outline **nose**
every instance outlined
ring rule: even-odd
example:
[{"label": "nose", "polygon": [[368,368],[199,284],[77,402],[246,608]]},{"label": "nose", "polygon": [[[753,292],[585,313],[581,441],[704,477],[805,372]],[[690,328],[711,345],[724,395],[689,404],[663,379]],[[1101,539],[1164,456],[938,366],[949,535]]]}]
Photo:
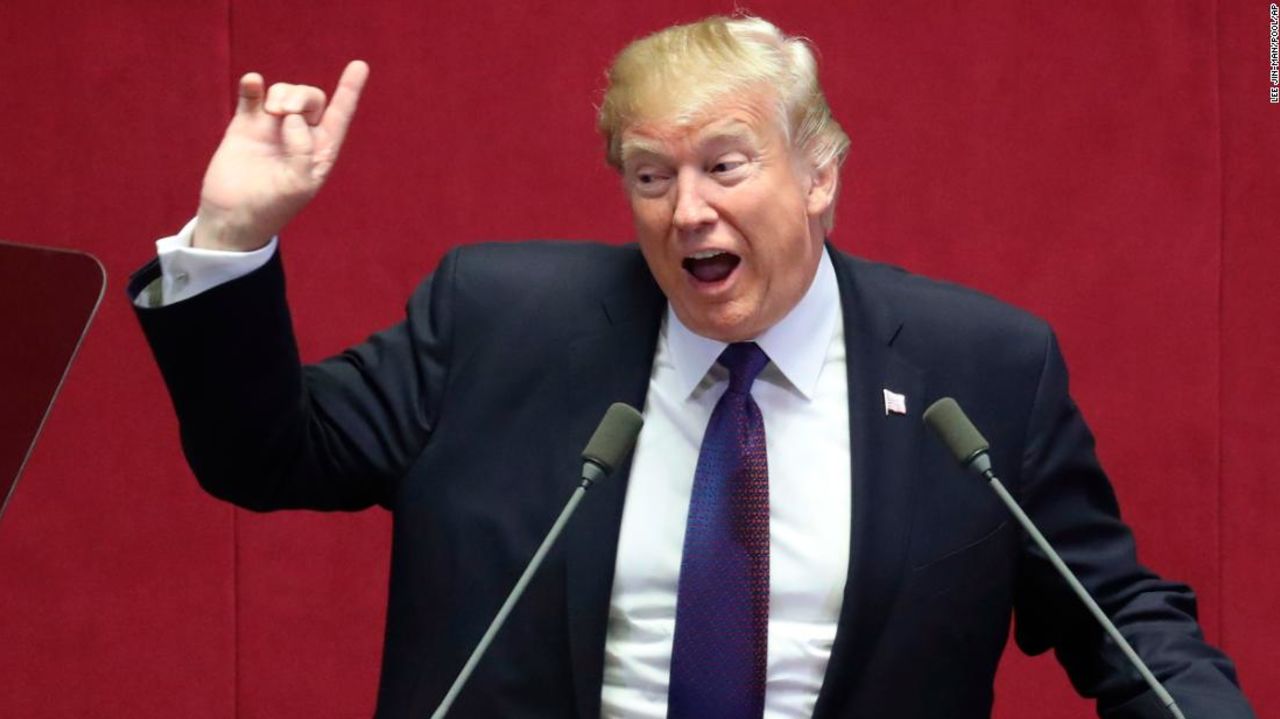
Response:
[{"label": "nose", "polygon": [[673,225],[682,232],[694,231],[717,221],[717,212],[707,201],[703,184],[704,179],[699,172],[686,168],[679,170],[676,179],[676,203],[673,216]]}]

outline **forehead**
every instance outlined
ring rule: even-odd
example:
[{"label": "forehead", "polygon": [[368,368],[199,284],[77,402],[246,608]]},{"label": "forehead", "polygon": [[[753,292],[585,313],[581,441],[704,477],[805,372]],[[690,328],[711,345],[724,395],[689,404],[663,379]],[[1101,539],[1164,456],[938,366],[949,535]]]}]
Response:
[{"label": "forehead", "polygon": [[620,133],[621,158],[623,162],[638,155],[653,155],[670,156],[685,151],[692,151],[738,142],[757,148],[785,142],[785,134],[780,125],[776,105],[758,96],[723,98],[709,102],[696,110],[687,112],[669,111],[659,116],[641,118],[625,126]]}]

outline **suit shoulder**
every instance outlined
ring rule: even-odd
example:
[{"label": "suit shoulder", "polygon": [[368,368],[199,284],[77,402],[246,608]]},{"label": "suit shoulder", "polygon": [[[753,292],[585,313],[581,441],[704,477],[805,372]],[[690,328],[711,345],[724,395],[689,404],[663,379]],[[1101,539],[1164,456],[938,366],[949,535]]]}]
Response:
[{"label": "suit shoulder", "polygon": [[633,280],[644,267],[643,257],[634,245],[622,246],[582,241],[534,240],[477,243],[458,246],[447,253],[431,276],[425,279],[410,300],[410,307],[427,302],[432,295],[432,285],[447,284],[461,301],[478,303],[481,308],[507,308],[539,298],[557,297],[565,299],[601,296],[611,288]]},{"label": "suit shoulder", "polygon": [[983,292],[962,285],[917,274],[896,266],[845,256],[843,260],[859,288],[860,293],[880,298],[904,328],[904,339],[916,344],[940,346],[947,348],[994,346],[1008,348],[1019,346],[1037,354],[1042,351],[1052,329],[1046,321],[1032,313]]},{"label": "suit shoulder", "polygon": [[460,275],[474,281],[507,284],[515,283],[523,286],[560,285],[569,282],[589,286],[606,286],[621,275],[633,272],[637,263],[643,264],[643,259],[635,245],[619,246],[585,241],[535,240],[512,242],[489,242],[466,245],[452,250]]},{"label": "suit shoulder", "polygon": [[460,339],[539,332],[552,337],[579,331],[607,318],[610,305],[649,311],[661,296],[637,247],[584,242],[544,241],[474,243],[452,249],[410,299],[406,310],[412,316],[432,315],[441,319],[457,318]]}]

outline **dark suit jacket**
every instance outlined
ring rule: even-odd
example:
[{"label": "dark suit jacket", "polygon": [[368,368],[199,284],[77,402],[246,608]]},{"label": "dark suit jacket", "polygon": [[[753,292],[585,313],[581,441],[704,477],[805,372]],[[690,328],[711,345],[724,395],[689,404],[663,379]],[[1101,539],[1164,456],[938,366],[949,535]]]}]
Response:
[{"label": "dark suit jacket", "polygon": [[[451,253],[411,297],[405,321],[335,358],[304,368],[298,364],[278,258],[252,274],[170,307],[138,311],[178,411],[184,449],[200,483],[212,494],[251,509],[357,509],[381,504],[394,514],[391,580],[378,717],[425,717],[442,696],[577,482],[582,447],[607,405],[617,400],[643,406],[664,300],[635,247],[531,243],[464,247]],[[852,460],[852,550],[841,619],[815,717],[987,718],[992,704],[992,681],[1013,615],[1018,645],[1032,654],[1054,648],[1076,687],[1108,717],[1161,716],[1159,706],[987,488],[962,472],[920,423],[920,411],[939,396],[954,395],[992,442],[995,469],[1191,717],[1248,717],[1230,662],[1201,639],[1190,589],[1161,580],[1136,562],[1132,539],[1093,453],[1093,440],[1067,392],[1067,375],[1054,338],[1044,322],[977,293],[833,252],[842,300],[848,355]],[[599,715],[604,639],[620,517],[628,477],[625,469],[590,494],[455,706],[454,717],[593,717]],[[885,414],[884,387],[907,396],[907,416]],[[159,273],[154,262],[134,277],[133,294]]]}]

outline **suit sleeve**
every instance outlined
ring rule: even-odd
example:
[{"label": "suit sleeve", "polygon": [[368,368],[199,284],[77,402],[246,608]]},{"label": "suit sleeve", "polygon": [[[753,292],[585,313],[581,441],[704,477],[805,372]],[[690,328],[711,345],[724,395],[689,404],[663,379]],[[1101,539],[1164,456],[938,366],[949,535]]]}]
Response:
[{"label": "suit sleeve", "polygon": [[[288,307],[279,252],[262,268],[184,301],[164,307],[135,309],[169,391],[179,422],[184,453],[200,484],[213,495],[254,511],[290,508],[349,510],[393,503],[396,482],[425,445],[437,420],[437,409],[446,384],[451,324],[452,255],[412,296],[403,321],[335,357],[304,368],[300,363]],[[155,260],[134,276],[128,291],[134,296],[155,279],[159,271]]]},{"label": "suit sleeve", "polygon": [[[1121,520],[1114,493],[1096,458],[1093,438],[1068,392],[1067,371],[1052,333],[1047,336],[1043,367],[1030,418],[1028,437],[1021,470],[1020,501],[1051,543],[1161,682],[1167,687],[1187,717],[1244,718],[1254,716],[1238,688],[1234,667],[1221,652],[1205,642],[1196,620],[1196,601],[1190,587],[1161,579],[1138,563],[1132,532]],[[1111,719],[1169,716],[1122,654],[1054,570],[1046,557],[1027,538],[1015,593],[1015,638],[1022,650],[1033,655],[1053,648],[1080,694],[1097,699],[1099,716]]]}]

